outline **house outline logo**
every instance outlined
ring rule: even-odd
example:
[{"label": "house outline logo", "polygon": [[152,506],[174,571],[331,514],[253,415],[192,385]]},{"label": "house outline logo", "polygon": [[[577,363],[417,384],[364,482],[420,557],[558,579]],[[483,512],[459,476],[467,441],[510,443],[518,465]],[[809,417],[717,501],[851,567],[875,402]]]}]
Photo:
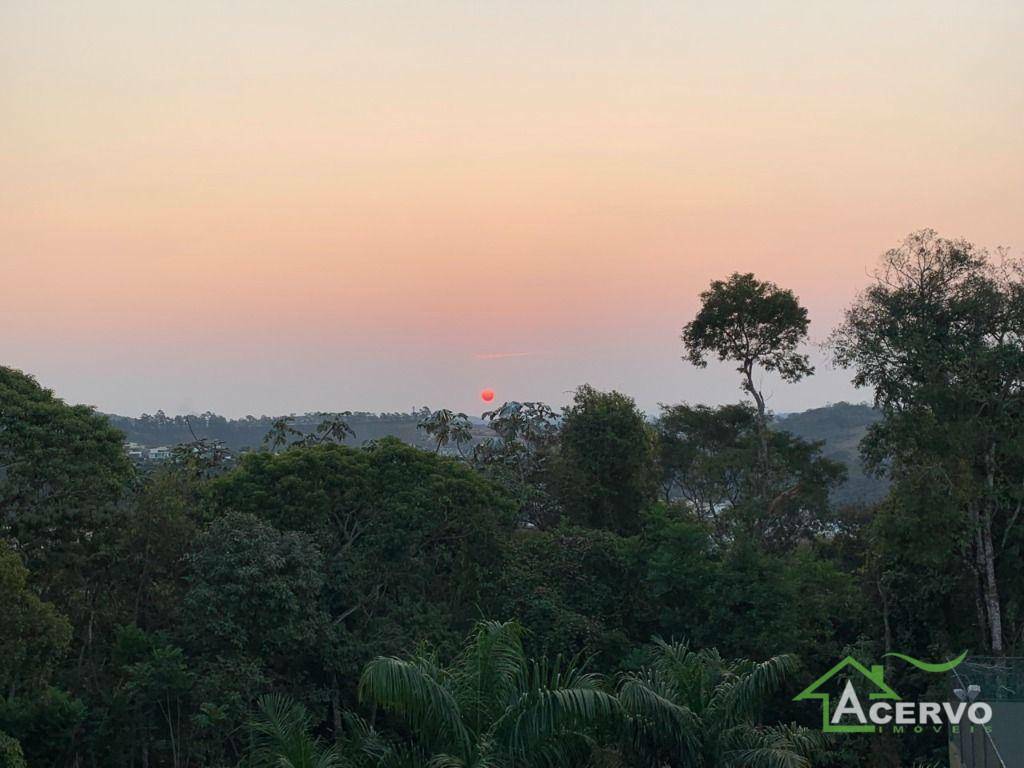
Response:
[{"label": "house outline logo", "polygon": [[[832,722],[833,717],[831,695],[819,689],[843,670],[851,668],[858,672],[877,689],[869,694],[869,700],[880,703],[870,708],[873,718],[875,709],[890,709],[894,706],[883,702],[888,701],[901,702],[896,706],[897,710],[911,705],[903,703],[901,697],[884,681],[884,666],[874,664],[870,669],[851,656],[847,656],[792,699],[798,701],[814,699],[821,701],[822,715],[822,730],[826,733],[873,733],[879,730],[878,725],[890,723],[887,713],[882,713],[883,719],[872,720],[864,718],[851,680],[848,680],[837,709],[841,711],[849,697],[857,707],[852,712],[859,714],[860,724],[841,724]],[[947,662],[929,663],[904,654],[892,652],[884,654],[883,658],[892,657],[906,662],[924,672],[940,674],[952,671],[967,658],[968,652],[964,651],[960,656]],[[991,719],[992,713],[989,704],[974,702],[967,710],[968,717],[974,722],[985,723]],[[954,712],[936,703],[928,703],[918,706],[930,708],[931,723],[936,721],[938,709],[944,709],[951,722],[959,723],[963,712],[963,707]],[[980,714],[975,715],[975,708],[979,708]]]},{"label": "house outline logo", "polygon": [[875,733],[876,726],[869,724],[854,725],[832,724],[831,694],[817,690],[846,668],[852,667],[878,689],[868,695],[870,700],[892,700],[897,701],[902,698],[884,682],[884,666],[874,665],[869,669],[852,656],[847,656],[812,683],[794,698],[794,702],[814,699],[821,700],[822,716],[822,731],[828,733]]}]

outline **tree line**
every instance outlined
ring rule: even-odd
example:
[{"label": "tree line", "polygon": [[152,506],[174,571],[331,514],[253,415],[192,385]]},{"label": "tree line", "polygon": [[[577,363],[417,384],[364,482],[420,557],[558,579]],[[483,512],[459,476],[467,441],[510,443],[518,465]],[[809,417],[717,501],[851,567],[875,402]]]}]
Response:
[{"label": "tree line", "polygon": [[[813,443],[775,429],[758,381],[766,370],[792,382],[814,374],[806,351],[809,317],[793,292],[744,273],[714,282],[700,296],[700,309],[681,331],[681,355],[696,367],[713,358],[734,364],[743,401],[719,407],[673,403],[648,420],[628,395],[582,385],[560,412],[538,402],[507,402],[484,414],[492,437],[473,440],[466,415],[442,410],[418,415],[425,450],[386,437],[352,448],[346,414],[329,414],[307,430],[273,422],[262,448],[230,461],[218,441],[198,437],[179,446],[168,464],[142,472],[125,458],[122,433],[89,407],[69,406],[21,371],[0,367],[0,647],[0,766],[535,766],[895,766],[942,756],[944,737],[824,739],[813,729],[820,715],[791,702],[792,694],[847,653],[872,661],[893,650],[928,658],[1016,652],[1023,632],[1020,516],[1024,494],[1024,285],[1019,264],[1005,256],[924,230],[889,251],[828,342],[833,358],[873,393],[880,415],[860,445],[866,468],[890,479],[888,496],[869,506],[836,505],[832,493],[846,471]],[[890,671],[902,692],[940,685],[913,671]]]}]

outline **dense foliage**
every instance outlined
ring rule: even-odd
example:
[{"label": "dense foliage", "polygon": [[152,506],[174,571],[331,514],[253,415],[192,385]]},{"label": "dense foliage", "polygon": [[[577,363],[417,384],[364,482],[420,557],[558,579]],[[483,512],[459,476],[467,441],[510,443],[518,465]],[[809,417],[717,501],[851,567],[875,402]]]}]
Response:
[{"label": "dense foliage", "polygon": [[[452,411],[418,412],[406,419],[422,448],[388,437],[355,442],[364,414],[249,420],[246,453],[230,457],[222,436],[162,415],[143,420],[158,442],[182,442],[165,465],[132,467],[123,448],[124,435],[91,409],[67,405],[20,371],[0,370],[0,766],[193,766],[696,766],[894,766],[943,754],[943,737],[823,739],[812,731],[819,712],[791,703],[792,694],[849,652],[868,662],[890,650],[943,659],[967,648],[1004,655],[1018,651],[1024,627],[1020,513],[1024,483],[1024,284],[1015,266],[972,246],[924,232],[885,255],[878,279],[854,305],[832,340],[837,360],[875,392],[877,411],[846,406],[868,466],[892,484],[871,506],[837,503],[844,467],[822,452],[823,428],[809,415],[792,431],[769,414],[754,371],[773,371],[792,381],[813,374],[801,347],[809,324],[794,294],[746,274],[713,283],[684,334],[686,358],[700,365],[710,355],[736,363],[748,402],[716,407],[672,403],[649,419],[626,394],[581,386],[561,413],[537,402],[508,402],[483,415],[485,429]],[[929,684],[921,675],[892,670],[891,681],[907,691]]]}]

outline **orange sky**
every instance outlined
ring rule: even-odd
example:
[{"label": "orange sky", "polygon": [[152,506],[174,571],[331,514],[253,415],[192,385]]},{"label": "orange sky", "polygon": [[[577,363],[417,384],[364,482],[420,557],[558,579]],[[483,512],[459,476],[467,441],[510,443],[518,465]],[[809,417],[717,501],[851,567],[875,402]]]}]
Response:
[{"label": "orange sky", "polygon": [[[124,413],[215,409],[233,415],[315,409],[403,409],[424,403],[480,411],[477,391],[491,385],[498,397],[565,402],[567,390],[585,381],[630,392],[649,410],[660,401],[728,401],[740,396],[728,370],[695,371],[679,361],[678,333],[708,280],[746,269],[795,289],[811,312],[815,340],[826,335],[880,253],[912,229],[928,226],[987,245],[1024,246],[1024,6],[1018,2],[821,3],[545,2],[95,2],[41,2],[0,4],[0,362],[29,370],[70,400]],[[844,373],[826,370],[798,386],[769,384],[774,408],[786,411],[865,394],[851,391]]]}]

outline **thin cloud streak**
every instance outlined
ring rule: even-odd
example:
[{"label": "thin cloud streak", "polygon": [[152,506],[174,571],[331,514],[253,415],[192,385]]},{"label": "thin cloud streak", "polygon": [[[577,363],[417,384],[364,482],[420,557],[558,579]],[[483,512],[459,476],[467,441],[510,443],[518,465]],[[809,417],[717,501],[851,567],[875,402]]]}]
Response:
[{"label": "thin cloud streak", "polygon": [[530,352],[506,352],[502,353],[483,353],[474,355],[474,358],[478,360],[491,360],[522,357],[529,356],[535,354]]}]

